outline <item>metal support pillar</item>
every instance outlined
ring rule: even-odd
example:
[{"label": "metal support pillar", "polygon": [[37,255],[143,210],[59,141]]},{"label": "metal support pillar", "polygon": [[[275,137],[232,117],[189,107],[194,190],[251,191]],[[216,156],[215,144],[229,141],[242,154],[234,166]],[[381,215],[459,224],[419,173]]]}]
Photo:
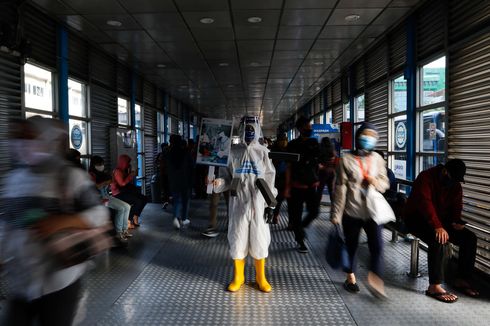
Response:
[{"label": "metal support pillar", "polygon": [[68,84],[68,33],[66,28],[62,25],[58,25],[57,30],[57,41],[58,63],[58,97],[59,119],[68,125],[69,117],[69,107]]},{"label": "metal support pillar", "polygon": [[416,25],[415,16],[410,16],[407,21],[407,64],[404,72],[404,76],[407,81],[407,128],[408,132],[407,139],[407,180],[414,180],[416,177],[416,154],[416,110],[417,88],[417,77],[416,54]]}]

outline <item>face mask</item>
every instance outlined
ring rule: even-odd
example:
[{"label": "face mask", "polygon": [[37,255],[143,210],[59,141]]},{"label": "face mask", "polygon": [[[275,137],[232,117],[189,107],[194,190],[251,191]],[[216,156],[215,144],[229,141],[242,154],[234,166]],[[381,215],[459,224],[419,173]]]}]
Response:
[{"label": "face mask", "polygon": [[360,149],[370,151],[374,149],[377,143],[377,139],[376,138],[371,136],[361,135],[359,138],[358,142]]},{"label": "face mask", "polygon": [[312,134],[313,130],[311,129],[304,129],[301,133],[302,136],[308,138],[310,138]]},{"label": "face mask", "polygon": [[104,165],[96,165],[95,168],[97,171],[102,172],[104,171]]}]

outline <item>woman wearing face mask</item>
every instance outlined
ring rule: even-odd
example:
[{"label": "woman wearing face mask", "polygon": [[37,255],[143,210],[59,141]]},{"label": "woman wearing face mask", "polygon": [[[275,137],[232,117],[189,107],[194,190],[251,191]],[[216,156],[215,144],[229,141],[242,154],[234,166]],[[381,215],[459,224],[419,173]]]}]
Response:
[{"label": "woman wearing face mask", "polygon": [[110,175],[104,171],[105,167],[103,158],[99,156],[93,156],[90,163],[89,173],[97,188],[101,194],[101,196],[107,207],[114,209],[116,212],[115,220],[116,238],[123,244],[127,243],[128,238],[133,236],[128,231],[128,220],[131,207],[129,204],[119,199],[114,197],[109,194],[109,189],[112,179]]},{"label": "woman wearing face mask", "polygon": [[368,188],[384,193],[389,187],[389,182],[386,172],[385,161],[381,156],[373,151],[376,145],[378,137],[377,129],[373,124],[364,122],[358,129],[355,136],[356,149],[350,154],[345,155],[340,161],[338,166],[335,193],[331,221],[335,224],[342,224],[349,259],[349,263],[344,270],[347,274],[344,288],[348,291],[354,293],[359,292],[359,287],[356,282],[355,272],[356,258],[360,229],[364,229],[367,235],[370,254],[370,270],[367,278],[369,289],[378,296],[385,296],[384,285],[382,279],[382,226],[378,225],[369,214],[366,204],[366,196]]}]

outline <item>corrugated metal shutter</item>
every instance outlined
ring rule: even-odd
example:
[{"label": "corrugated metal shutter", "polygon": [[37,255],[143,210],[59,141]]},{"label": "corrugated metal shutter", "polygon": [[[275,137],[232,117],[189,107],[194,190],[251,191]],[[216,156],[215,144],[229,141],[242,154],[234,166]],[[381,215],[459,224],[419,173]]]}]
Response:
[{"label": "corrugated metal shutter", "polygon": [[387,151],[388,147],[388,82],[382,82],[367,88],[365,95],[365,99],[366,121],[374,124],[378,129],[379,139],[376,148],[385,152]]},{"label": "corrugated metal shutter", "polygon": [[93,48],[90,52],[90,74],[91,80],[101,84],[111,89],[112,90],[116,90],[116,62],[112,58],[108,56],[104,53]]},{"label": "corrugated metal shutter", "polygon": [[46,65],[54,69],[57,65],[57,59],[56,46],[57,42],[56,25],[50,18],[32,6],[28,5],[24,7],[22,17],[24,32],[24,37],[30,41],[31,45],[31,51],[30,58],[41,64]]},{"label": "corrugated metal shutter", "polygon": [[341,104],[333,107],[333,122],[336,123],[341,123],[343,119],[343,112],[342,108],[343,108]]},{"label": "corrugated metal shutter", "polygon": [[115,167],[116,162],[111,162],[110,141],[110,128],[117,126],[117,97],[116,93],[99,86],[91,85],[90,88],[90,108],[92,121],[91,126],[92,151],[93,155],[98,155],[104,158],[106,166]]},{"label": "corrugated metal shutter", "polygon": [[118,93],[129,97],[130,95],[131,72],[130,71],[127,67],[123,65],[118,63],[117,68],[117,89]]},{"label": "corrugated metal shutter", "polygon": [[179,121],[176,117],[172,116],[170,116],[171,122],[171,128],[170,133],[173,134],[177,135],[179,130],[178,129],[178,125]]},{"label": "corrugated metal shutter", "polygon": [[159,112],[163,112],[164,100],[163,92],[161,90],[157,89],[156,92],[156,107]]},{"label": "corrugated metal shutter", "polygon": [[144,102],[154,106],[156,105],[156,93],[155,86],[151,83],[147,81],[145,81],[144,84]]},{"label": "corrugated metal shutter", "polygon": [[312,110],[314,115],[315,115],[321,112],[321,98],[322,93],[318,93],[314,98],[312,104],[313,105]]},{"label": "corrugated metal shutter", "polygon": [[349,102],[349,79],[347,75],[342,75],[341,80],[341,94],[342,102],[345,103]]},{"label": "corrugated metal shutter", "polygon": [[449,3],[449,38],[451,42],[464,38],[464,37],[480,30],[481,28],[490,24],[490,1],[460,0],[451,0]]},{"label": "corrugated metal shutter", "polygon": [[445,30],[445,6],[443,1],[438,0],[436,1],[429,1],[427,5],[417,11],[417,16],[416,20],[417,30],[416,40],[417,44],[417,55],[418,59],[423,59],[443,49],[444,48]]},{"label": "corrugated metal shutter", "polygon": [[173,97],[170,97],[169,105],[170,105],[169,109],[169,113],[174,115],[177,116],[178,116],[178,104],[177,100]]},{"label": "corrugated metal shutter", "polygon": [[330,84],[325,90],[326,94],[327,107],[330,108],[332,107],[333,101],[332,88]]},{"label": "corrugated metal shutter", "polygon": [[362,89],[365,85],[365,64],[364,60],[359,60],[355,65],[355,87],[356,91],[358,91]]},{"label": "corrugated metal shutter", "polygon": [[341,102],[342,97],[341,92],[341,81],[342,80],[338,79],[332,83],[332,104],[336,104],[340,102]]},{"label": "corrugated metal shutter", "polygon": [[403,27],[398,28],[391,33],[389,37],[389,50],[390,70],[392,73],[398,70],[403,68],[406,62],[406,53],[407,39],[406,26],[401,26]]},{"label": "corrugated metal shutter", "polygon": [[144,106],[144,125],[145,129],[144,131],[145,135],[144,139],[145,155],[145,161],[146,191],[147,195],[151,193],[151,182],[151,177],[154,173],[154,162],[156,155],[157,148],[156,125],[156,110],[149,106]]},{"label": "corrugated metal shutter", "polygon": [[80,78],[85,81],[88,80],[89,72],[89,46],[87,42],[83,39],[76,35],[69,33],[68,36],[68,48],[69,74],[76,77]]},{"label": "corrugated metal shutter", "polygon": [[367,81],[369,85],[376,82],[380,79],[387,75],[388,71],[388,57],[387,53],[388,49],[386,40],[379,44],[367,55],[366,64]]},{"label": "corrugated metal shutter", "polygon": [[7,172],[10,167],[10,156],[8,142],[9,120],[15,118],[20,119],[22,115],[22,93],[21,86],[22,82],[21,77],[21,67],[19,62],[19,58],[3,55],[5,54],[0,54],[0,178]]},{"label": "corrugated metal shutter", "polygon": [[449,120],[448,153],[450,158],[459,158],[465,161],[467,167],[464,188],[464,203],[463,218],[475,227],[470,227],[476,234],[478,238],[477,263],[478,268],[490,274],[490,153],[490,32],[478,38],[473,40],[467,45],[450,53],[449,62]]}]

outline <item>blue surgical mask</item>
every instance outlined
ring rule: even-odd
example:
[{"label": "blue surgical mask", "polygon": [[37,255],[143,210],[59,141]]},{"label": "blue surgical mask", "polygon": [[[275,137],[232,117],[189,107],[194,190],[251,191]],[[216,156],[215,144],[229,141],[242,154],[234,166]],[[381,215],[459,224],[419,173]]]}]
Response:
[{"label": "blue surgical mask", "polygon": [[377,143],[377,139],[374,137],[365,135],[361,135],[358,140],[358,144],[360,148],[361,149],[365,150],[370,151],[374,149]]},{"label": "blue surgical mask", "polygon": [[245,142],[249,143],[255,139],[255,132],[250,130],[246,130],[248,131],[245,131]]}]

